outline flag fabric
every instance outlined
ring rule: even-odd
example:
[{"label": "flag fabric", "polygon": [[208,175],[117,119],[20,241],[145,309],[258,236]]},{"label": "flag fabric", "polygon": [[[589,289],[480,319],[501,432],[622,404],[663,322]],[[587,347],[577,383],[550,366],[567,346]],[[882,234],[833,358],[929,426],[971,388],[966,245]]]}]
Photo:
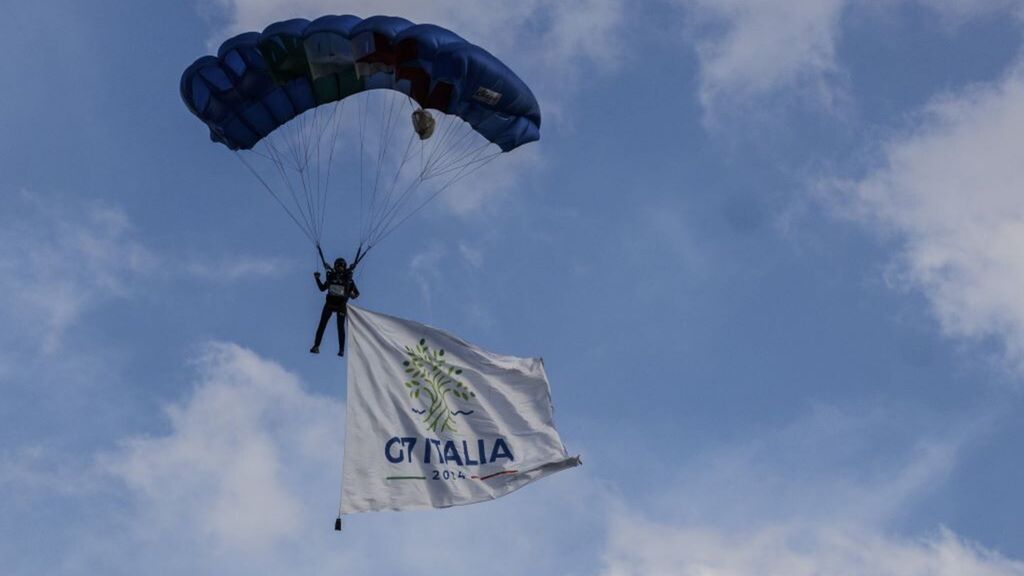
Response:
[{"label": "flag fabric", "polygon": [[473,503],[501,497],[539,478],[580,464],[579,458],[569,456],[553,424],[550,391],[542,360],[490,353],[445,332],[415,322],[375,313],[349,304],[347,314],[349,346],[346,431],[340,514],[370,511],[439,508]]}]

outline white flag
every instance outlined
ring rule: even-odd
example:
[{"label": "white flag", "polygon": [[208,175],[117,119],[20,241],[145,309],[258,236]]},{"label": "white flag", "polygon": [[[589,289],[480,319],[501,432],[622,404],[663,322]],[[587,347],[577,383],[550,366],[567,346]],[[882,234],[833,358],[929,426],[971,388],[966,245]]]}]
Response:
[{"label": "white flag", "polygon": [[449,334],[415,322],[379,314],[349,305],[347,316],[349,332],[347,414],[340,513],[446,507],[484,501],[505,495],[536,479],[579,464],[579,457],[569,457],[553,425],[550,392],[542,360],[492,354]]}]

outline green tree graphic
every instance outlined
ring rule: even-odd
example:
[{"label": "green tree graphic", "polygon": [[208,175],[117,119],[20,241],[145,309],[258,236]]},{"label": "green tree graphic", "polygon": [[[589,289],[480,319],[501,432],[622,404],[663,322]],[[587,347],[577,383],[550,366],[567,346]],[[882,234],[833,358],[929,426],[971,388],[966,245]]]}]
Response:
[{"label": "green tree graphic", "polygon": [[445,352],[442,348],[433,352],[426,344],[425,339],[421,339],[415,348],[405,347],[409,360],[404,361],[405,371],[410,380],[404,383],[409,390],[410,397],[430,403],[422,420],[432,432],[453,432],[457,431],[450,409],[448,395],[467,402],[476,395],[463,383],[455,377],[463,373],[461,369],[448,364],[444,358]]}]

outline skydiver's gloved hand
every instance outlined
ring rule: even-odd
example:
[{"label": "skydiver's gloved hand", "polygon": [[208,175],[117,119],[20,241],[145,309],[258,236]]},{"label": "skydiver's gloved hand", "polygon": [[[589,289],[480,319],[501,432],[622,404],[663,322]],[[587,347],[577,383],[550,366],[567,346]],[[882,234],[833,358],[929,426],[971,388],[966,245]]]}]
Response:
[{"label": "skydiver's gloved hand", "polygon": [[429,112],[421,108],[412,112],[412,122],[414,130],[419,136],[421,140],[429,139],[432,135],[435,129],[436,122]]}]

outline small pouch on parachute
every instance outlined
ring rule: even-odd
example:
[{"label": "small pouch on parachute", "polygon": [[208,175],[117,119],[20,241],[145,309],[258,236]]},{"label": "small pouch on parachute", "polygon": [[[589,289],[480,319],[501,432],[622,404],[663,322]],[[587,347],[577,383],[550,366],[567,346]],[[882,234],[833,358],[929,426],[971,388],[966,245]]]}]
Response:
[{"label": "small pouch on parachute", "polygon": [[434,119],[430,113],[423,109],[418,109],[412,112],[412,122],[414,130],[419,136],[422,141],[430,138],[434,131],[436,123]]}]

